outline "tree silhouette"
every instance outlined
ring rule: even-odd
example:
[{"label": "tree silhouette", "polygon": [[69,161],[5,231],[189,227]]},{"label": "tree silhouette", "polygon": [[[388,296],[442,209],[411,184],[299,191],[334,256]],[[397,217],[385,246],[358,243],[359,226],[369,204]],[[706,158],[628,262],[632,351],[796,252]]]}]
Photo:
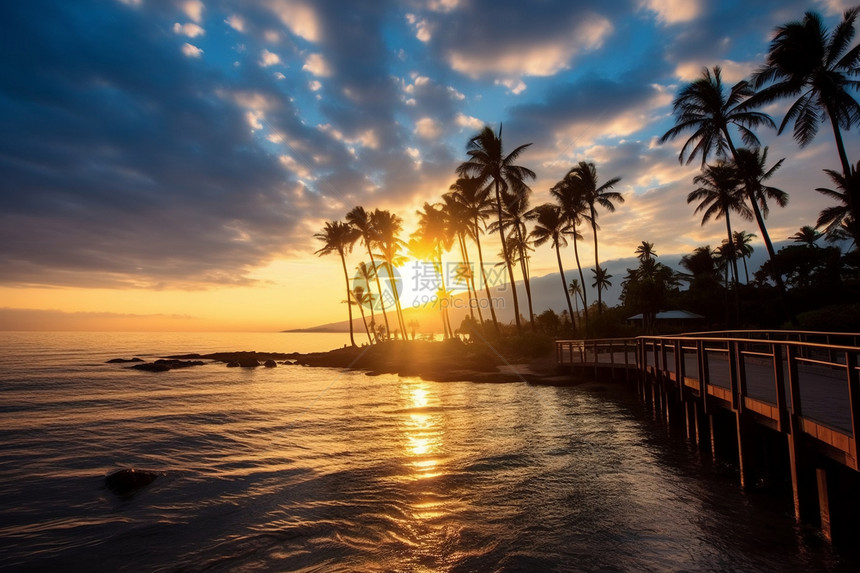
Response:
[{"label": "tree silhouette", "polygon": [[547,203],[539,206],[529,212],[529,218],[534,219],[536,223],[529,236],[536,247],[549,242],[556,252],[560,278],[562,282],[562,289],[565,296],[573,327],[575,330],[574,312],[568,290],[560,253],[560,248],[568,245],[565,235],[570,225],[562,213],[561,208],[556,205]]},{"label": "tree silhouette", "polygon": [[[340,256],[346,285],[346,295],[349,302],[352,298],[349,276],[347,270],[345,259],[345,253],[351,251],[354,243],[358,238],[358,233],[346,223],[336,221],[325,223],[324,229],[313,237],[323,242],[323,247],[314,253],[320,256],[336,253]],[[347,304],[349,317],[350,345],[355,346],[353,321],[351,304]]]}]

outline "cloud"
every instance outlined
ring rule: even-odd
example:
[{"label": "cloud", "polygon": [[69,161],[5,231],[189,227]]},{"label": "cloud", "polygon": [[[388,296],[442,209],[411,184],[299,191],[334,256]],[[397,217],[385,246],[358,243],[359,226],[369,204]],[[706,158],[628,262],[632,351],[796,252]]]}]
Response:
[{"label": "cloud", "polygon": [[313,53],[308,56],[302,69],[307,71],[316,76],[321,77],[327,77],[332,75],[332,72],[321,53]]},{"label": "cloud", "polygon": [[181,48],[182,53],[188,57],[195,58],[199,58],[203,55],[203,50],[189,43],[184,43]]},{"label": "cloud", "polygon": [[182,10],[193,22],[200,23],[202,19],[202,15],[204,7],[204,3],[200,0],[187,0],[182,3]]},{"label": "cloud", "polygon": [[431,118],[422,118],[416,122],[415,133],[420,137],[426,139],[437,139],[442,133],[442,128],[436,121]]},{"label": "cloud", "polygon": [[276,54],[266,49],[263,49],[260,56],[259,65],[263,67],[267,67],[281,63],[280,57]]},{"label": "cloud", "polygon": [[667,24],[676,24],[690,21],[696,19],[703,11],[703,7],[700,0],[643,0],[642,5],[655,12],[660,21]]},{"label": "cloud", "polygon": [[230,27],[239,32],[245,32],[245,20],[240,16],[236,14],[232,14],[232,15],[225,19],[225,23],[227,23]]},{"label": "cloud", "polygon": [[310,42],[317,42],[321,40],[321,26],[316,12],[311,4],[294,0],[272,0],[266,3],[268,8],[287,26],[292,33],[301,38]]},{"label": "cloud", "polygon": [[205,30],[197,24],[193,23],[179,24],[178,22],[174,24],[173,31],[177,34],[181,34],[191,38],[197,37],[205,34]]}]

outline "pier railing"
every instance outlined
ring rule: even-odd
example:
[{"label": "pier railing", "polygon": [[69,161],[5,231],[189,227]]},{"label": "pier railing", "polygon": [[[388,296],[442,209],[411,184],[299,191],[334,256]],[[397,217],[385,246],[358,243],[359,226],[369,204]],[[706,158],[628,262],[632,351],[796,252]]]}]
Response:
[{"label": "pier railing", "polygon": [[[754,427],[765,427],[788,436],[791,453],[796,510],[800,513],[796,459],[804,451],[813,451],[855,471],[860,467],[860,334],[826,333],[798,331],[723,331],[667,336],[643,336],[625,339],[561,340],[555,344],[559,368],[586,376],[619,378],[618,373],[635,382],[642,398],[669,417],[681,417],[688,425],[688,436],[710,435],[713,450],[714,415],[721,412],[734,416],[742,484],[747,478],[743,453],[746,434],[756,434]],[[702,420],[709,420],[710,428],[702,427]]]}]

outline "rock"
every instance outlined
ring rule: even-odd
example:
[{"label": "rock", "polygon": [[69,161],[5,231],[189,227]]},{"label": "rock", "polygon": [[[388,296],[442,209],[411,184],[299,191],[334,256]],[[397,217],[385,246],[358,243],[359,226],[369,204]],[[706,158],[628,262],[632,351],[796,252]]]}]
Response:
[{"label": "rock", "polygon": [[137,364],[129,368],[152,372],[161,372],[181,368],[203,365],[204,361],[186,361],[174,359],[160,359],[152,363]]},{"label": "rock", "polygon": [[231,368],[234,367],[238,367],[240,366],[239,361],[235,360],[233,361],[231,361],[227,362],[226,366]]},{"label": "rock", "polygon": [[270,359],[264,362],[264,367],[269,368],[274,368],[278,365],[277,364],[274,360]]},{"label": "rock", "polygon": [[260,366],[259,362],[256,358],[242,357],[237,361],[239,367],[247,368]]},{"label": "rock", "polygon": [[143,360],[139,358],[135,357],[131,359],[117,358],[116,358],[108,360],[106,363],[110,364],[113,363],[128,363],[143,362]]},{"label": "rock", "polygon": [[129,495],[153,482],[160,474],[154,472],[131,468],[119,470],[109,475],[105,478],[105,486],[117,495],[124,496]]}]

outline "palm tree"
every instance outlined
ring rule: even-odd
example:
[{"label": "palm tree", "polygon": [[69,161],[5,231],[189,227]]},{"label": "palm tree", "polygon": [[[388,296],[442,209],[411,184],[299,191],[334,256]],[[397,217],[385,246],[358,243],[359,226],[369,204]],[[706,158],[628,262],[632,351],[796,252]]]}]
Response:
[{"label": "palm tree", "polygon": [[398,328],[405,338],[407,330],[402,312],[394,267],[403,260],[399,250],[404,246],[404,242],[398,237],[402,230],[402,218],[386,210],[375,209],[370,215],[371,224],[376,233],[375,243],[379,249],[392,289],[396,312],[398,319]]},{"label": "palm tree", "polygon": [[[599,272],[600,268],[598,253],[598,243],[597,232],[598,228],[596,207],[598,204],[610,212],[615,212],[615,206],[613,202],[623,203],[624,199],[621,193],[610,190],[620,181],[621,177],[615,177],[598,186],[597,170],[594,163],[582,161],[572,170],[574,184],[580,188],[583,195],[583,199],[588,206],[588,214],[585,218],[590,221],[594,237],[595,267]],[[597,288],[598,304],[598,313],[602,313],[602,299],[603,281],[598,280],[595,284]]]},{"label": "palm tree", "polygon": [[[776,29],[765,63],[752,77],[757,89],[767,85],[755,98],[755,104],[765,104],[784,98],[795,99],[779,127],[780,134],[790,121],[794,121],[793,136],[800,146],[808,145],[816,135],[820,123],[829,117],[844,175],[848,177],[851,172],[851,166],[846,153],[841,131],[860,124],[860,105],[849,92],[860,88],[860,82],[856,79],[860,65],[860,45],[849,49],[855,33],[854,25],[860,6],[845,11],[841,22],[829,33],[817,12],[807,11],[801,21],[792,21]],[[858,205],[852,205],[852,213],[856,218]]]},{"label": "palm tree", "polygon": [[481,184],[477,178],[458,178],[456,182],[450,186],[452,196],[455,201],[462,205],[464,210],[471,217],[472,229],[469,235],[477,246],[482,279],[493,323],[498,335],[500,331],[490,291],[490,287],[483,259],[480,237],[482,233],[482,226],[493,210],[492,200],[490,199],[489,186]]},{"label": "palm tree", "polygon": [[806,245],[810,248],[817,248],[816,242],[822,237],[822,233],[821,233],[811,226],[805,225],[800,228],[800,230],[788,238],[797,243],[801,243]]},{"label": "palm tree", "polygon": [[502,194],[504,203],[503,216],[500,222],[493,222],[487,229],[492,232],[496,230],[496,226],[500,224],[504,227],[507,234],[508,244],[516,248],[515,252],[508,251],[509,263],[519,262],[526,294],[531,328],[535,331],[534,315],[532,303],[530,276],[528,266],[528,257],[526,252],[528,245],[525,234],[525,220],[527,216],[530,189],[526,188],[515,191],[507,191]]},{"label": "palm tree", "polygon": [[[471,236],[473,231],[471,213],[464,204],[457,200],[456,196],[450,192],[443,195],[441,207],[444,215],[447,232],[451,235],[456,236],[460,252],[461,260],[456,266],[456,278],[466,284],[469,301],[469,309],[470,315],[474,321],[474,310],[477,306],[480,323],[483,324],[483,318],[474,281],[474,273],[467,246],[466,237]],[[471,301],[473,291],[475,302],[474,306]]]},{"label": "palm tree", "polygon": [[[350,282],[345,260],[345,253],[351,251],[354,244],[358,237],[356,231],[348,224],[338,221],[326,222],[324,228],[321,232],[314,235],[315,238],[323,242],[324,246],[314,253],[320,256],[335,253],[339,254],[342,262],[343,270],[346,286],[347,300],[351,300],[352,296],[350,286]],[[351,345],[355,346],[352,312],[352,305],[348,304],[350,339]]]},{"label": "palm tree", "polygon": [[373,304],[373,295],[361,286],[357,285],[353,287],[351,294],[351,299],[343,302],[353,305],[357,305],[359,308],[365,328],[369,343],[373,345],[373,341],[364,310],[365,306]]},{"label": "palm tree", "polygon": [[738,170],[739,176],[743,179],[749,201],[770,257],[772,261],[775,251],[764,221],[769,213],[768,199],[774,200],[778,206],[785,207],[788,202],[788,194],[777,188],[762,184],[772,177],[786,159],[782,158],[769,168],[765,166],[767,162],[768,147],[751,149],[741,148],[735,150],[735,165]]},{"label": "palm tree", "polygon": [[816,188],[816,190],[826,196],[839,201],[842,205],[835,205],[822,210],[816,223],[816,227],[824,227],[826,235],[830,236],[839,231],[847,231],[853,238],[855,244],[860,244],[860,221],[851,212],[850,208],[851,196],[860,197],[860,161],[858,161],[857,166],[852,168],[851,175],[847,177],[833,170],[824,170],[839,190],[834,190],[827,188]]},{"label": "palm tree", "polygon": [[654,249],[654,244],[643,240],[640,245],[636,247],[635,253],[640,261],[641,262],[649,261],[658,255]]},{"label": "palm tree", "polygon": [[574,330],[576,327],[573,308],[567,288],[567,282],[565,276],[560,253],[560,248],[567,245],[566,233],[571,223],[564,216],[559,206],[547,203],[539,206],[529,212],[527,216],[535,220],[535,225],[529,235],[535,246],[540,246],[549,241],[556,252],[560,277],[572,323]]},{"label": "palm tree", "polygon": [[[750,169],[744,169],[746,164],[740,158],[729,131],[729,126],[735,126],[746,145],[757,147],[761,144],[752,129],[761,126],[775,127],[773,120],[765,113],[752,111],[748,100],[754,93],[750,83],[744,80],[737,83],[730,89],[728,95],[724,93],[720,66],[715,66],[712,71],[704,67],[701,78],[685,86],[673,102],[673,111],[677,123],[660,138],[661,144],[674,139],[682,133],[693,130],[692,134],[683,146],[679,155],[679,161],[690,163],[697,155],[701,155],[703,167],[713,153],[723,158],[730,156],[741,171],[748,198],[771,261],[775,260],[776,254],[766,228],[763,216],[758,206],[757,184]],[[783,306],[785,287],[780,273],[776,272],[777,284]]]},{"label": "palm tree", "polygon": [[[475,176],[482,185],[492,183],[494,187],[497,217],[500,223],[503,216],[502,192],[509,188],[517,188],[528,180],[537,177],[532,170],[514,164],[516,160],[532,143],[521,145],[505,156],[502,143],[502,126],[497,136],[489,126],[485,126],[481,131],[470,139],[467,145],[467,154],[470,158],[456,169],[459,176]],[[518,333],[522,332],[519,309],[514,280],[513,269],[509,267],[508,272],[512,287],[515,317]],[[505,260],[508,260],[507,243],[503,228],[500,224],[498,230]]]},{"label": "palm tree", "polygon": [[[598,294],[602,289],[607,288],[612,286],[612,282],[609,280],[614,276],[608,273],[607,269],[597,266],[596,268],[591,270],[594,275],[594,280],[593,287],[597,288]],[[598,297],[598,312],[601,312],[602,301]]]},{"label": "palm tree", "polygon": [[687,195],[687,204],[697,201],[701,202],[696,206],[695,213],[703,212],[702,223],[703,227],[712,218],[716,219],[725,218],[727,235],[726,244],[726,253],[734,274],[736,294],[736,304],[740,304],[737,295],[737,288],[739,277],[731,224],[731,215],[733,211],[745,220],[752,220],[753,216],[749,207],[744,203],[741,182],[737,175],[737,171],[733,166],[722,161],[718,161],[715,165],[706,165],[701,174],[692,179],[694,183],[701,186]]},{"label": "palm tree", "polygon": [[376,272],[377,266],[372,249],[378,237],[378,232],[374,227],[371,215],[362,206],[356,206],[346,214],[346,221],[355,229],[359,232],[367,250],[370,259],[377,288],[378,299],[382,310],[386,330],[390,332],[389,324],[383,298],[383,292],[378,273]]},{"label": "palm tree", "polygon": [[751,242],[755,235],[744,231],[733,231],[733,241],[736,255],[740,255],[744,266],[745,274],[745,283],[749,284],[748,268],[746,259],[751,256],[754,251]]},{"label": "palm tree", "polygon": [[572,279],[568,286],[568,293],[574,297],[574,307],[578,316],[578,300],[582,300],[582,301],[585,306],[585,300],[583,296],[583,290],[580,282],[576,279]]},{"label": "palm tree", "polygon": [[585,201],[583,188],[576,183],[572,168],[565,176],[550,189],[550,193],[560,207],[564,216],[570,224],[568,233],[572,236],[576,263],[579,275],[580,295],[583,301],[585,325],[584,331],[587,332],[587,326],[589,321],[588,312],[587,294],[584,288],[585,280],[578,251],[578,241],[583,238],[577,228],[582,222],[589,207]]},{"label": "palm tree", "polygon": [[378,342],[378,337],[376,336],[375,325],[376,324],[374,307],[376,303],[377,295],[372,294],[370,287],[371,281],[377,278],[376,268],[368,265],[362,261],[356,268],[357,272],[355,276],[363,286],[363,288],[368,299],[368,306],[371,312],[371,320],[370,324],[374,325],[373,334]]},{"label": "palm tree", "polygon": [[416,212],[419,216],[418,229],[412,236],[409,243],[409,248],[414,256],[431,262],[439,280],[437,292],[445,295],[438,298],[443,319],[444,335],[446,339],[453,336],[453,331],[448,314],[447,296],[448,292],[442,267],[442,256],[453,244],[453,238],[448,231],[446,217],[443,206],[439,204],[430,204],[425,202],[422,209]]}]

